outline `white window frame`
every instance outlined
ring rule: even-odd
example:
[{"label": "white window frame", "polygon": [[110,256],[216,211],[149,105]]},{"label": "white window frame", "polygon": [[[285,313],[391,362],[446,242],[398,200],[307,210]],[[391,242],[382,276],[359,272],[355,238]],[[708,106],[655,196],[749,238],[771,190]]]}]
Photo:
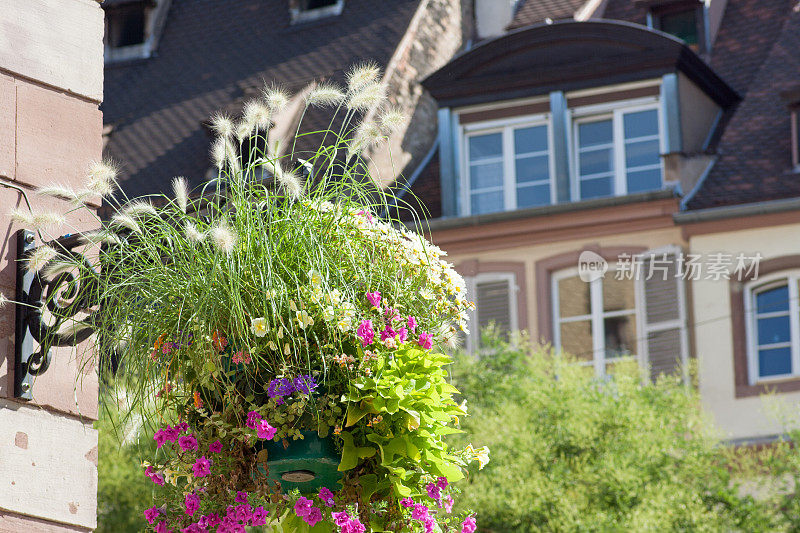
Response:
[{"label": "white window frame", "polygon": [[[616,360],[622,360],[627,356],[606,358],[605,335],[605,328],[604,319],[617,316],[634,316],[636,323],[636,353],[626,357],[635,358],[644,369],[644,359],[646,351],[646,344],[643,333],[644,324],[642,284],[631,280],[634,285],[634,307],[632,314],[630,309],[607,312],[603,310],[602,278],[590,282],[590,314],[564,318],[560,318],[560,303],[558,291],[558,282],[563,279],[578,276],[578,267],[571,267],[551,274],[551,290],[553,337],[553,344],[557,351],[561,351],[561,324],[566,323],[590,320],[592,331],[592,360],[578,362],[584,366],[593,366],[598,377],[606,375],[606,363]],[[613,276],[616,269],[616,263],[610,263],[606,276]]]},{"label": "white window frame", "polygon": [[[748,377],[750,385],[779,381],[800,376],[800,307],[798,285],[800,281],[800,270],[789,270],[761,277],[745,285],[745,320],[748,362]],[[785,374],[762,377],[759,374],[758,356],[757,319],[755,301],[756,295],[763,290],[779,286],[784,284],[788,285],[789,305],[791,360],[793,372]]]},{"label": "white window frame", "polygon": [[[494,120],[472,123],[461,126],[460,138],[461,168],[461,175],[460,197],[463,216],[469,216],[471,211],[470,167],[468,143],[469,137],[495,133],[502,133],[503,191],[503,209],[498,212],[517,210],[517,186],[515,172],[515,162],[517,155],[514,151],[514,130],[529,127],[546,126],[547,130],[548,150],[548,182],[550,189],[550,206],[556,202],[556,186],[554,176],[555,157],[553,147],[553,134],[550,113],[545,114],[529,115],[507,119]],[[543,184],[537,181],[531,184]]]},{"label": "white window frame", "polygon": [[478,299],[477,285],[483,283],[488,283],[500,281],[506,281],[509,285],[509,305],[510,331],[515,331],[519,329],[517,301],[519,288],[516,278],[516,274],[512,272],[493,272],[489,273],[479,273],[473,276],[465,277],[465,282],[467,290],[467,294],[471,294],[475,303],[475,308],[468,312],[469,320],[468,328],[470,332],[466,337],[466,343],[465,348],[468,353],[476,353],[480,344],[480,330],[477,317],[477,308],[481,305]]},{"label": "white window frame", "polygon": [[[572,120],[571,151],[572,171],[570,176],[572,201],[581,201],[580,186],[581,179],[579,161],[580,148],[578,136],[578,126],[582,124],[611,119],[613,131],[613,184],[614,190],[612,196],[623,196],[627,194],[627,169],[625,163],[625,144],[623,115],[629,113],[652,110],[657,111],[658,123],[659,149],[660,155],[666,152],[665,141],[664,122],[658,97],[644,98],[579,107],[572,110]],[[661,189],[664,189],[664,167],[663,158],[660,158],[659,163],[661,178]]]},{"label": "white window frame", "polygon": [[298,7],[290,7],[290,24],[297,24],[314,21],[320,19],[329,17],[338,16],[342,13],[344,6],[344,0],[337,0],[336,3],[323,7],[311,9],[301,9]]}]

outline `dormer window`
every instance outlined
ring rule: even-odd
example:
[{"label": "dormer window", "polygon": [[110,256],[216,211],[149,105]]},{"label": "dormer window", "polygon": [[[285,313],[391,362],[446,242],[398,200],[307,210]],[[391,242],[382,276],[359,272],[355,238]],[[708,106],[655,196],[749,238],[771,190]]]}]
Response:
[{"label": "dormer window", "polygon": [[110,48],[118,48],[143,44],[145,39],[146,6],[144,2],[134,2],[111,7],[107,10],[106,17],[106,25],[107,43]]},{"label": "dormer window", "polygon": [[325,18],[340,15],[344,6],[344,0],[290,0],[290,13],[291,23],[295,24],[314,21],[321,18]]},{"label": "dormer window", "polygon": [[463,202],[469,213],[475,215],[551,204],[553,191],[551,184],[550,143],[549,124],[544,117],[522,119],[512,123],[472,124],[466,127],[464,133],[465,177]]},{"label": "dormer window", "polygon": [[653,7],[649,17],[653,28],[672,35],[682,40],[696,52],[701,53],[705,51],[705,21],[703,4],[695,1],[687,2],[673,2]]},{"label": "dormer window", "polygon": [[106,0],[102,5],[105,12],[104,58],[106,63],[149,57],[156,48],[158,38],[160,30],[163,26],[170,2],[162,0]]},{"label": "dormer window", "polygon": [[622,195],[661,189],[663,185],[660,151],[659,112],[656,104],[640,106],[621,107],[598,113],[590,109],[575,111],[574,133],[576,185],[573,189],[573,199],[578,200]]}]

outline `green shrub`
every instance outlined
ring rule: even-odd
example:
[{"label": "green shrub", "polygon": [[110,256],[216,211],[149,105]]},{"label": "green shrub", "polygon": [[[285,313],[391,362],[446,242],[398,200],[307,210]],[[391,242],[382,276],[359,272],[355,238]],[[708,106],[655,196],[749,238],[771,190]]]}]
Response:
[{"label": "green shrub", "polygon": [[[472,469],[459,504],[479,511],[481,531],[501,532],[558,531],[770,531],[777,525],[767,506],[746,495],[741,495],[728,464],[728,452],[709,431],[710,426],[699,406],[698,394],[674,378],[663,378],[655,384],[642,385],[642,374],[635,362],[619,363],[612,378],[598,379],[591,368],[578,365],[545,349],[526,350],[495,339],[481,357],[460,356],[454,368],[454,383],[472,402],[463,426],[473,443],[490,446],[491,462],[482,470]],[[524,339],[515,345],[530,346]]]}]

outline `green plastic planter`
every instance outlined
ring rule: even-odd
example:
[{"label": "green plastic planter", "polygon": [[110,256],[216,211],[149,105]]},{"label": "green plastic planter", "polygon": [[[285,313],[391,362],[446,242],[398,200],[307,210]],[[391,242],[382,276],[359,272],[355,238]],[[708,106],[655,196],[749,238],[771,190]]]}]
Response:
[{"label": "green plastic planter", "polygon": [[342,473],[337,470],[340,459],[331,436],[320,438],[316,431],[303,431],[303,440],[289,440],[289,446],[285,450],[281,441],[276,442],[272,441],[258,443],[255,447],[257,452],[263,449],[267,450],[267,465],[270,472],[265,472],[262,465],[258,465],[259,474],[267,476],[271,480],[279,482],[284,493],[296,488],[302,493],[309,493],[318,491],[323,486],[335,491]]}]

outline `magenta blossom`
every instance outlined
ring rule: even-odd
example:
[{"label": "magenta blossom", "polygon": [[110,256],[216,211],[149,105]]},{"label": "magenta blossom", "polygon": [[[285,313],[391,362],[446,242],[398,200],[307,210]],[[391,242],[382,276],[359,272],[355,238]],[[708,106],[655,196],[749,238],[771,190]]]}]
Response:
[{"label": "magenta blossom", "polygon": [[216,513],[210,513],[207,515],[201,516],[200,520],[198,521],[198,525],[203,528],[209,529],[221,524],[221,520]]},{"label": "magenta blossom", "polygon": [[200,506],[200,500],[198,496],[194,493],[190,493],[186,495],[184,503],[185,507],[185,514],[190,515],[194,515]]},{"label": "magenta blossom", "polygon": [[426,487],[427,492],[428,496],[438,502],[441,498],[441,490],[437,484],[433,483],[429,483]]},{"label": "magenta blossom", "polygon": [[250,525],[256,527],[265,525],[269,511],[266,510],[263,506],[259,506],[254,509],[250,517]]},{"label": "magenta blossom", "polygon": [[197,523],[193,523],[188,526],[188,527],[181,529],[181,533],[207,533],[207,529],[202,527]]},{"label": "magenta blossom", "polygon": [[412,498],[403,498],[405,499],[401,499],[400,504],[404,507],[408,508],[414,506],[414,502]]},{"label": "magenta blossom", "polygon": [[381,298],[381,293],[377,291],[376,291],[372,293],[366,293],[366,297],[373,307],[378,307],[380,306]]},{"label": "magenta blossom", "polygon": [[209,452],[216,453],[221,453],[222,449],[222,444],[218,439],[210,444],[209,445]]},{"label": "magenta blossom", "polygon": [[320,509],[316,507],[312,507],[308,512],[303,518],[304,520],[309,526],[314,527],[318,522],[322,520],[322,513]]},{"label": "magenta blossom", "polygon": [[189,427],[188,423],[184,422],[182,422],[178,424],[173,428],[179,432],[184,433],[189,431]]},{"label": "magenta blossom", "polygon": [[448,495],[446,499],[444,501],[444,507],[445,511],[449,514],[452,513],[452,510],[454,503],[452,496]]},{"label": "magenta blossom", "polygon": [[322,487],[319,491],[318,495],[320,499],[324,502],[327,507],[333,507],[334,503],[334,494],[326,487]]},{"label": "magenta blossom", "polygon": [[431,349],[433,345],[433,335],[429,333],[425,332],[420,332],[419,337],[418,344],[425,349]]},{"label": "magenta blossom", "polygon": [[396,331],[396,334],[398,339],[401,343],[406,341],[408,336],[408,331],[405,327],[401,327],[400,329]]},{"label": "magenta blossom", "polygon": [[163,474],[159,472],[155,472],[151,466],[148,466],[145,471],[145,475],[154,483],[164,487],[165,481]]},{"label": "magenta blossom", "polygon": [[258,423],[261,419],[261,416],[255,411],[250,411],[247,416],[246,427],[252,429],[256,429]]},{"label": "magenta blossom", "polygon": [[155,533],[170,533],[173,531],[168,528],[168,527],[165,521],[161,521],[156,525],[155,529]]},{"label": "magenta blossom", "polygon": [[258,425],[257,430],[257,437],[260,439],[272,439],[276,433],[277,429],[269,424],[266,420],[261,420]]},{"label": "magenta blossom", "polygon": [[182,436],[178,439],[178,443],[182,451],[193,451],[197,450],[198,446],[197,440],[194,435],[186,435]]},{"label": "magenta blossom", "polygon": [[474,517],[470,516],[465,519],[462,524],[461,533],[474,533],[477,528],[476,521]]},{"label": "magenta blossom", "polygon": [[210,474],[211,461],[204,456],[203,456],[195,462],[192,468],[195,477],[204,477]]},{"label": "magenta blossom", "polygon": [[247,492],[243,491],[237,491],[237,493],[234,499],[235,502],[240,503],[248,503],[248,496]]},{"label": "magenta blossom", "polygon": [[374,340],[375,335],[372,324],[372,320],[362,320],[357,329],[356,332],[358,336],[361,340],[363,346],[365,347],[371,344]]},{"label": "magenta blossom", "polygon": [[312,507],[313,505],[313,501],[309,499],[304,497],[300,497],[296,502],[294,508],[297,515],[301,517],[305,516]]},{"label": "magenta blossom", "polygon": [[436,482],[437,486],[441,489],[445,489],[448,485],[447,477],[441,476],[439,477],[438,477]]},{"label": "magenta blossom", "polygon": [[331,516],[334,522],[334,524],[340,527],[346,526],[349,520],[349,516],[347,512],[343,511],[339,512],[331,512]]},{"label": "magenta blossom", "polygon": [[407,320],[407,325],[408,329],[412,332],[414,332],[418,324],[414,316],[409,316]]},{"label": "magenta blossom", "polygon": [[381,332],[380,337],[381,341],[384,341],[388,339],[393,339],[396,335],[397,334],[391,326],[387,324],[384,330]]},{"label": "magenta blossom", "polygon": [[436,525],[436,522],[433,516],[428,516],[423,520],[423,524],[425,529],[425,533],[434,533],[434,529]]},{"label": "magenta blossom", "polygon": [[153,524],[155,520],[161,513],[160,509],[155,506],[149,508],[144,511],[144,515],[149,524]]},{"label": "magenta blossom", "polygon": [[412,519],[419,520],[423,520],[429,516],[429,508],[423,504],[415,504],[412,511]]},{"label": "magenta blossom", "polygon": [[155,433],[153,437],[157,444],[157,448],[161,448],[165,444],[168,439],[168,434],[164,429],[160,429]]}]

